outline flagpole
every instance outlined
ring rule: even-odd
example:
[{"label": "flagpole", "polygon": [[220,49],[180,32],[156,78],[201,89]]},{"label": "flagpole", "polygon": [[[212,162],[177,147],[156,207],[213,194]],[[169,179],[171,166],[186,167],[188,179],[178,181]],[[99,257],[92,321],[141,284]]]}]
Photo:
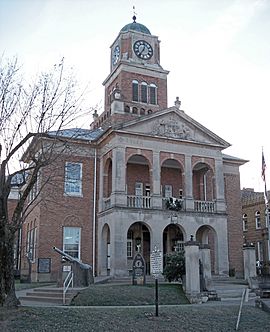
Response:
[{"label": "flagpole", "polygon": [[268,243],[267,241],[268,247],[268,272],[270,275],[270,233],[269,214],[269,204],[267,192],[266,182],[266,178],[265,173],[266,165],[264,157],[263,146],[262,149],[262,171],[261,175],[264,182],[264,195],[266,211],[266,219],[268,231]]}]

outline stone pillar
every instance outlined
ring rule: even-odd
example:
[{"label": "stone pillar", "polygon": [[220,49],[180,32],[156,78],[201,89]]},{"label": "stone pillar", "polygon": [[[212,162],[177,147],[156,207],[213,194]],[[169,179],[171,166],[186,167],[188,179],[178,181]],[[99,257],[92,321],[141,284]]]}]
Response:
[{"label": "stone pillar", "polygon": [[225,196],[224,180],[223,167],[223,163],[222,159],[217,159],[219,160],[215,160],[215,169],[216,197],[216,201],[217,207],[216,207],[218,212],[224,212],[226,211]]},{"label": "stone pillar", "polygon": [[211,263],[210,246],[207,244],[201,244],[200,247],[200,259],[202,264],[203,270],[203,276],[205,284],[205,288],[206,286],[207,290],[210,285],[212,277],[211,272]]},{"label": "stone pillar", "polygon": [[153,193],[152,191],[153,201],[152,206],[155,208],[161,208],[162,206],[162,202],[160,190],[160,157],[159,152],[153,151],[153,160],[152,179]]},{"label": "stone pillar", "polygon": [[199,243],[195,241],[193,241],[193,237],[191,235],[191,240],[185,243],[185,257],[186,275],[186,279],[185,292],[191,303],[196,301],[200,292],[200,286],[199,263]]},{"label": "stone pillar", "polygon": [[255,247],[256,246],[248,244],[250,245],[244,245],[243,247],[244,265],[244,276],[245,280],[248,280],[250,278],[255,277],[257,276],[256,269],[256,260]]},{"label": "stone pillar", "polygon": [[126,194],[125,190],[126,184],[126,174],[125,153],[125,148],[121,147],[119,147],[112,150],[112,193],[111,197],[112,205],[125,206],[127,205],[126,198]]},{"label": "stone pillar", "polygon": [[185,192],[186,206],[186,210],[189,211],[193,211],[194,209],[193,190],[192,184],[192,180],[193,178],[192,173],[191,156],[187,155],[185,157]]}]

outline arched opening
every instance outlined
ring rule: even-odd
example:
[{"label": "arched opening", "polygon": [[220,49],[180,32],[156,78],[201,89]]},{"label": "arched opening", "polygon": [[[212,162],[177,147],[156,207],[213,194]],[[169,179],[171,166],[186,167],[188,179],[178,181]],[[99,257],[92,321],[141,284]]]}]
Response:
[{"label": "arched opening", "polygon": [[136,222],[129,227],[127,234],[127,261],[128,269],[131,274],[132,270],[132,265],[133,259],[137,253],[140,253],[143,257],[145,261],[146,267],[146,274],[150,274],[150,253],[151,243],[150,232],[148,228],[144,223],[140,222]]},{"label": "arched opening", "polygon": [[128,205],[129,207],[142,208],[151,208],[151,192],[150,169],[148,160],[144,156],[140,155],[134,155],[130,157],[127,163],[126,181],[127,185]]},{"label": "arched opening", "polygon": [[204,225],[199,228],[196,233],[196,241],[197,241],[202,245],[208,245],[210,248],[211,271],[214,274],[218,274],[218,241],[216,232],[212,227],[208,225]]},{"label": "arched opening", "polygon": [[205,163],[200,162],[195,165],[193,169],[193,197],[195,200],[204,201],[213,201],[215,198],[215,182],[213,170]]},{"label": "arched opening", "polygon": [[110,229],[107,223],[103,227],[101,237],[101,263],[100,261],[101,273],[103,275],[110,275],[111,264],[110,263],[110,258],[111,254],[110,249]]},{"label": "arched opening", "polygon": [[167,159],[162,163],[161,170],[161,186],[162,190],[163,202],[164,207],[173,210],[180,210],[184,210],[184,200],[183,175],[182,168],[180,164],[177,160],[171,159]]},{"label": "arched opening", "polygon": [[165,254],[173,252],[177,252],[184,251],[184,239],[185,237],[183,232],[180,226],[175,224],[170,224],[164,229],[163,234],[163,253]]}]

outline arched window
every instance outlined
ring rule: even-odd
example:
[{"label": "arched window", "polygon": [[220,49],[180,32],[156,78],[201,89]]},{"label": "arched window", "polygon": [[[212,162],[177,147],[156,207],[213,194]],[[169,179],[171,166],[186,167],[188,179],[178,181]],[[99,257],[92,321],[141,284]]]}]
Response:
[{"label": "arched window", "polygon": [[134,80],[132,82],[132,100],[135,101],[139,101],[139,97],[138,94],[139,90],[138,81]]},{"label": "arched window", "polygon": [[130,113],[130,108],[127,104],[125,107],[125,111],[126,113]]},{"label": "arched window", "polygon": [[261,228],[260,213],[261,212],[257,211],[255,213],[255,219],[256,229],[260,229]]},{"label": "arched window", "polygon": [[242,221],[243,219],[243,231],[247,231],[248,229],[248,223],[247,214],[243,214]]},{"label": "arched window", "polygon": [[150,108],[147,112],[147,114],[151,114],[152,112],[152,110]]},{"label": "arched window", "polygon": [[149,88],[150,100],[150,104],[156,105],[157,103],[157,86],[154,84],[150,84]]},{"label": "arched window", "polygon": [[141,84],[141,102],[146,103],[147,103],[148,99],[147,96],[148,98],[147,93],[147,83],[143,82]]},{"label": "arched window", "polygon": [[145,110],[146,109],[142,108],[140,110],[140,115],[145,115]]}]

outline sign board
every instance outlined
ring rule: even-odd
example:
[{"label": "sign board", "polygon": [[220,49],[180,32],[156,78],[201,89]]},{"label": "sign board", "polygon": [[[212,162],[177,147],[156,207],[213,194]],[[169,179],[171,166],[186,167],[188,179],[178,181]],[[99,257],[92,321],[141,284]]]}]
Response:
[{"label": "sign board", "polygon": [[145,284],[145,261],[143,257],[140,253],[137,253],[133,261],[133,285],[140,284],[140,285]]},{"label": "sign board", "polygon": [[162,274],[162,255],[161,251],[157,250],[153,250],[150,256],[151,272],[151,274],[157,277]]},{"label": "sign board", "polygon": [[38,273],[50,273],[51,271],[51,258],[39,258],[38,261]]}]

